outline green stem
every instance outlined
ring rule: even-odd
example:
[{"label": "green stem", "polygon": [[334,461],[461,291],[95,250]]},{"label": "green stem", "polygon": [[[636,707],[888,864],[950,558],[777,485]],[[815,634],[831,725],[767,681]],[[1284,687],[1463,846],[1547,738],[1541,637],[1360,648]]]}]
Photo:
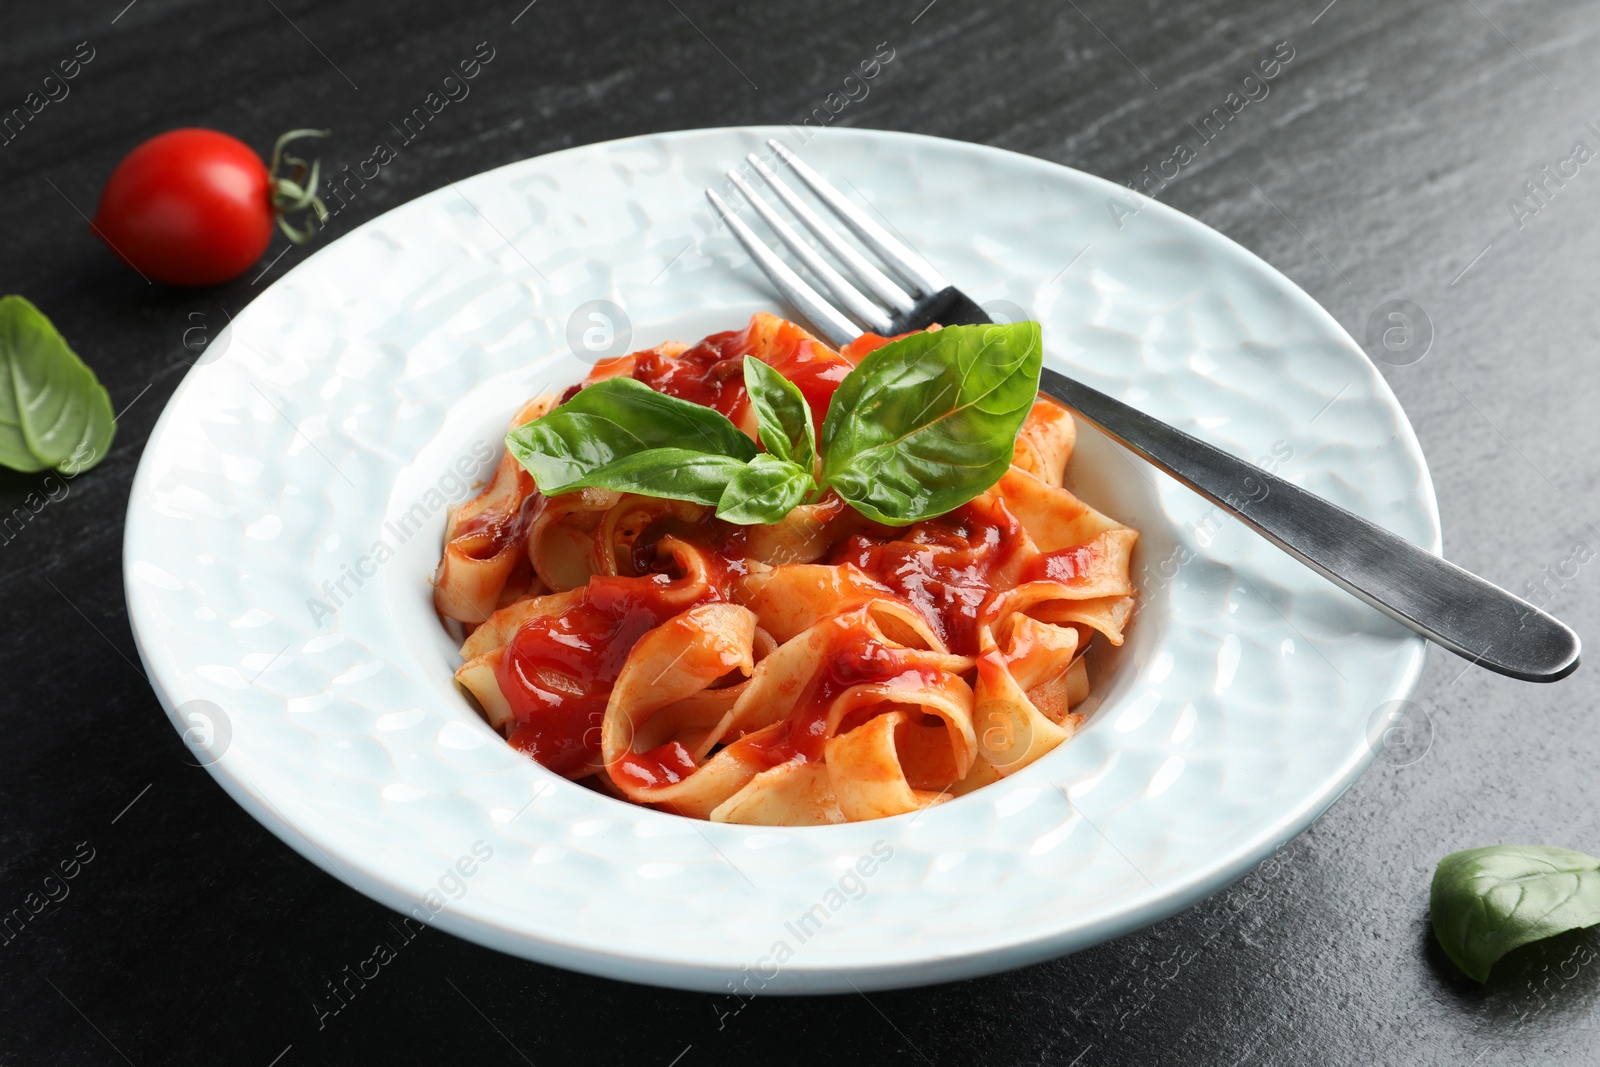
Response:
[{"label": "green stem", "polygon": [[[284,149],[291,141],[306,137],[327,137],[331,130],[297,129],[288,132],[279,137],[274,146],[269,165],[271,201],[279,227],[292,242],[301,245],[311,240],[319,224],[329,216],[325,205],[316,194],[320,173],[320,161],[313,159],[309,164],[303,159],[285,153]],[[314,215],[299,221],[298,225],[288,217],[301,214],[308,210]],[[290,168],[286,175],[278,175],[279,166],[285,164]]]}]

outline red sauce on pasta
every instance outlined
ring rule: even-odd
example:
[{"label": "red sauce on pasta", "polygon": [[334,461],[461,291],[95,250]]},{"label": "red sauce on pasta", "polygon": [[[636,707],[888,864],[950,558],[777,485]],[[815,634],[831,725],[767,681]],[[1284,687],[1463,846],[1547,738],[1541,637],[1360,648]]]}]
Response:
[{"label": "red sauce on pasta", "polygon": [[748,403],[743,381],[743,358],[756,353],[798,387],[812,409],[815,426],[820,430],[833,394],[854,364],[812,339],[793,323],[782,322],[769,337],[758,336],[755,322],[742,330],[714,334],[676,356],[666,356],[652,350],[634,355],[630,376],[661,392],[716,409],[738,423]]},{"label": "red sauce on pasta", "polygon": [[652,350],[638,354],[631,376],[659,392],[715,409],[736,422],[747,403],[743,380],[743,357],[748,350],[748,330],[713,334],[675,357],[666,357]]},{"label": "red sauce on pasta", "polygon": [[820,670],[787,718],[769,729],[748,736],[739,743],[744,751],[772,767],[799,756],[810,762],[821,760],[829,733],[828,720],[834,700],[852,686],[902,679],[920,688],[931,684],[929,673],[910,661],[909,650],[886,647],[864,628],[856,626],[838,636],[822,660]]},{"label": "red sauce on pasta", "polygon": [[692,756],[681,743],[674,741],[643,753],[625,752],[610,769],[613,774],[628,779],[633,785],[645,788],[676,784],[693,772],[697,766]]},{"label": "red sauce on pasta", "polygon": [[976,654],[978,621],[983,604],[994,591],[997,572],[1013,562],[1024,542],[1021,525],[997,496],[970,503],[938,518],[922,522],[889,535],[858,534],[843,541],[833,553],[832,562],[853,564],[918,609],[954,653],[966,655]]},{"label": "red sauce on pasta", "polygon": [[599,754],[601,723],[610,692],[633,646],[645,633],[706,598],[689,602],[665,596],[673,583],[667,575],[651,574],[640,577],[595,577],[590,580],[579,603],[559,614],[534,618],[512,635],[495,673],[517,723],[509,742],[554,772],[565,774],[577,772]]}]

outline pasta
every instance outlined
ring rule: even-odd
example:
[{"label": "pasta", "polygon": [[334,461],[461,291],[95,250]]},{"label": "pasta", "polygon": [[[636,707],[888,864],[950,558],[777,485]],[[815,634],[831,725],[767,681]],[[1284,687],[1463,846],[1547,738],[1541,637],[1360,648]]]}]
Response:
[{"label": "pasta", "polygon": [[[1071,737],[1090,687],[1084,654],[1094,640],[1121,645],[1135,603],[1129,561],[1138,533],[1084,504],[1062,485],[1076,435],[1072,416],[1042,397],[1023,421],[1009,469],[989,491],[942,516],[898,528],[870,521],[831,492],[768,525],[732,526],[703,505],[591,487],[546,497],[508,453],[480,493],[450,513],[434,594],[438,614],[466,634],[456,679],[510,744],[552,771],[626,800],[695,818],[754,824],[813,825],[887,817],[936,804],[1017,772]],[[738,367],[751,354],[795,384],[821,427],[833,390],[860,359],[889,340],[871,334],[836,352],[791,322],[760,313],[742,330],[712,335],[694,346],[670,344],[602,362],[579,387],[531,401],[513,421],[526,424],[593,382],[627,375],[663,393],[714,408],[756,440],[756,421]]]}]

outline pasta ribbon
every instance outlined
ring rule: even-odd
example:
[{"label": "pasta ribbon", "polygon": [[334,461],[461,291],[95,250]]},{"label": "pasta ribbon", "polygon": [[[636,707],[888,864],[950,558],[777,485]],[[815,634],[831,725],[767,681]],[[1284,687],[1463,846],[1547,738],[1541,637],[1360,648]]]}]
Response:
[{"label": "pasta ribbon", "polygon": [[[540,499],[531,478],[509,454],[503,454],[489,483],[481,492],[450,511],[447,519],[444,551],[434,583],[434,605],[441,616],[471,625],[483,622],[497,608],[527,591],[528,581],[512,584],[519,565],[526,570],[523,544],[531,517],[531,508]],[[528,402],[514,416],[513,427],[530,421],[548,412],[556,404],[556,396],[544,395]]]},{"label": "pasta ribbon", "polygon": [[543,498],[532,520],[527,542],[527,554],[539,579],[550,589],[563,591],[582,587],[595,573],[606,573],[605,568],[596,560],[595,535],[605,516],[619,501],[622,494],[603,489],[584,489],[552,498]]},{"label": "pasta ribbon", "polygon": [[735,586],[735,596],[756,612],[764,628],[780,641],[786,641],[830,616],[853,610],[888,594],[886,588],[852,565],[794,564],[770,569],[741,578]]},{"label": "pasta ribbon", "polygon": [[1046,485],[1060,488],[1065,470],[1076,441],[1076,424],[1066,409],[1049,399],[1041,398],[1030,412],[1019,433],[1011,466],[1031,474]]},{"label": "pasta ribbon", "polygon": [[835,797],[845,818],[852,821],[881,818],[917,810],[946,799],[946,792],[915,788],[907,775],[905,763],[916,761],[919,754],[927,749],[927,728],[913,722],[911,716],[901,711],[890,711],[864,722],[849,733],[830,740],[827,746],[827,765]]},{"label": "pasta ribbon", "polygon": [[651,630],[631,649],[607,703],[601,738],[601,754],[612,781],[630,799],[708,812],[713,790],[738,776],[712,776],[715,781],[700,777],[696,754],[702,755],[723,735],[733,717],[729,702],[702,698],[716,681],[736,672],[748,678],[754,667],[756,616],[746,608],[725,602],[693,607]]}]

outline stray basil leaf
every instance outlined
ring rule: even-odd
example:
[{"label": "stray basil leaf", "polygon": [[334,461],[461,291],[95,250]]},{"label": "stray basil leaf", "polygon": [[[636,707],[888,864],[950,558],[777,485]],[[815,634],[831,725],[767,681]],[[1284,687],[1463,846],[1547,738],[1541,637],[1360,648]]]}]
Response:
[{"label": "stray basil leaf", "polygon": [[1489,846],[1454,852],[1439,862],[1432,881],[1430,905],[1433,930],[1446,954],[1472,978],[1486,982],[1493,963],[1515,948],[1571,930],[1600,923],[1600,859],[1570,850],[1539,846]]},{"label": "stray basil leaf", "polygon": [[51,468],[75,476],[99,462],[105,455],[116,430],[109,395],[88,366],[73,351],[47,317],[22,296],[10,295],[0,298],[0,464],[26,473]]},{"label": "stray basil leaf", "polygon": [[1039,323],[1025,322],[1008,325],[957,326],[901,338],[871,353],[847,376],[833,396],[822,431],[823,471],[820,481],[869,518],[892,525],[904,525],[946,513],[991,487],[1004,474],[1012,459],[1017,434],[1037,398],[1042,352]]},{"label": "stray basil leaf", "polygon": [[[506,437],[507,448],[530,473],[541,492],[549,496],[592,485],[715,505],[732,470],[757,454],[756,445],[724,416],[707,407],[660,393],[633,379],[620,376],[591,385],[543,417],[512,430]],[[686,463],[690,456],[705,457],[693,462],[693,469],[674,477],[666,465]],[[727,471],[720,483],[714,482],[718,471]],[[657,480],[672,491],[651,487]]]},{"label": "stray basil leaf", "polygon": [[769,455],[795,463],[809,473],[814,470],[816,457],[816,439],[810,406],[796,386],[769,365],[751,356],[744,358],[744,380],[748,396],[757,416],[759,436]]},{"label": "stray basil leaf", "polygon": [[717,517],[730,522],[743,525],[775,523],[789,513],[815,486],[811,471],[791,461],[768,454],[759,454],[729,480],[717,508]]}]

